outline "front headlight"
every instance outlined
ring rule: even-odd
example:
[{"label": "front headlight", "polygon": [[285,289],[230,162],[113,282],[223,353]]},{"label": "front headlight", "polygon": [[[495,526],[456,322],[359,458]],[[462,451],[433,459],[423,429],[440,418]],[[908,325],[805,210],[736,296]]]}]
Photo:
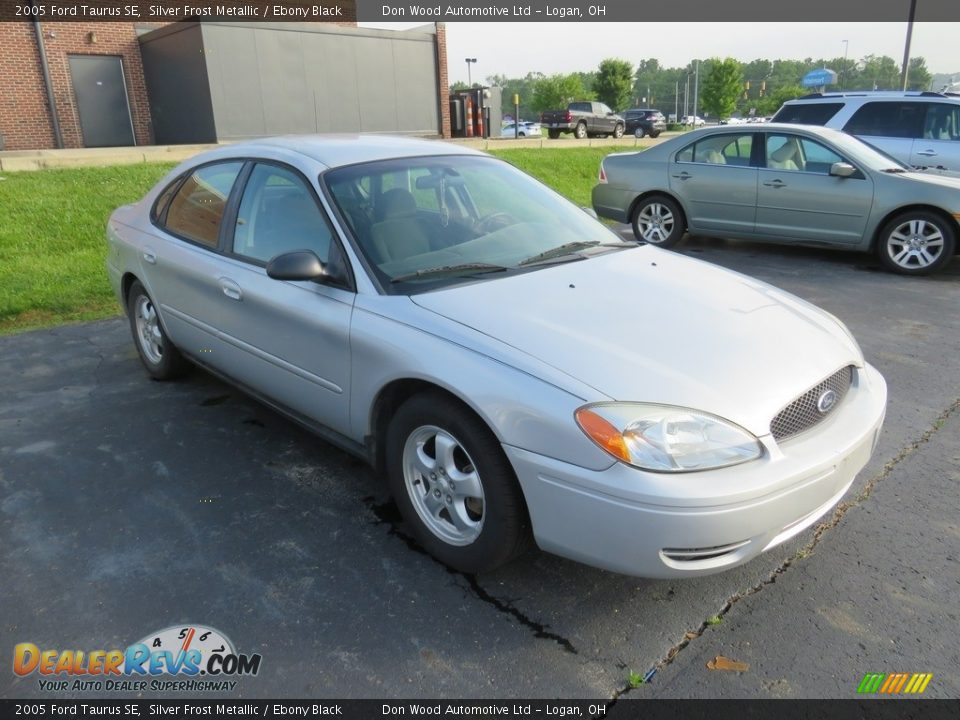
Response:
[{"label": "front headlight", "polygon": [[634,403],[598,403],[580,407],[574,415],[582,431],[604,450],[618,460],[642,469],[660,472],[685,472],[719,468],[741,463],[761,457],[763,450],[757,438],[742,428],[719,417],[686,408],[663,405]]}]

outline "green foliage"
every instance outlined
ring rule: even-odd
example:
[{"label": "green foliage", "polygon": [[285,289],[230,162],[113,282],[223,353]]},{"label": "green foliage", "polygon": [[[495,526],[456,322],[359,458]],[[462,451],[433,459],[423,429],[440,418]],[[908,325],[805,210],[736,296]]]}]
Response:
[{"label": "green foliage", "polygon": [[756,103],[757,113],[762,116],[773,116],[785,102],[807,95],[810,91],[799,85],[782,86],[771,94],[759,99]]},{"label": "green foliage", "polygon": [[634,671],[630,671],[628,675],[628,684],[630,688],[636,688],[643,684],[645,684],[645,680],[643,674]]},{"label": "green foliage", "polygon": [[593,88],[599,100],[605,103],[613,109],[618,110],[629,106],[633,81],[633,67],[628,61],[617,59],[606,59],[601,62]]},{"label": "green foliage", "polygon": [[574,73],[569,75],[557,74],[542,78],[535,82],[533,88],[532,109],[539,112],[556,109],[564,109],[570,102],[594,99],[595,95],[586,89],[581,74]]},{"label": "green foliage", "polygon": [[735,109],[739,98],[743,91],[744,81],[740,63],[731,57],[724,60],[713,60],[701,90],[701,106],[705,113],[720,118],[729,117]]}]

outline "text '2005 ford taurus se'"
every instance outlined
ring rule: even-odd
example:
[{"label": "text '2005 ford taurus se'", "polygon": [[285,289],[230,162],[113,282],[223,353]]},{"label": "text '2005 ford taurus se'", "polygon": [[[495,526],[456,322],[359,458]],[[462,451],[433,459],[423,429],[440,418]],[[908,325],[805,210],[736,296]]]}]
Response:
[{"label": "text '2005 ford taurus se'", "polygon": [[544,550],[606,569],[648,577],[694,577],[739,565],[807,528],[838,502],[869,458],[883,422],[887,388],[843,324],[822,310],[759,281],[657,248],[626,243],[588,214],[505,162],[462,148],[426,140],[336,136],[263,140],[211,150],[176,168],[138,203],[116,209],[108,224],[108,274],[128,314],[138,354],[154,379],[174,378],[192,362],[205,367],[370,463],[384,475],[406,521],[427,551],[465,573],[489,570],[519,555],[533,539]]}]

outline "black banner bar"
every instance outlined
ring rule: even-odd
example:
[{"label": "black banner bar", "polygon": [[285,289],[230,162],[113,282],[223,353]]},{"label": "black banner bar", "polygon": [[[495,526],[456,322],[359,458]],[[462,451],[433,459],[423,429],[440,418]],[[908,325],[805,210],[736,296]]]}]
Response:
[{"label": "black banner bar", "polygon": [[[0,21],[77,22],[81,21],[156,22],[223,20],[237,22],[382,22],[387,21],[406,22],[647,22],[692,20],[721,22],[786,21],[823,21],[906,22],[909,9],[907,0],[805,0],[801,2],[781,0],[685,0],[681,3],[634,0],[562,0],[553,3],[540,0],[512,2],[500,0],[460,0],[455,2],[382,0],[228,0],[0,0]],[[924,0],[916,5],[916,22],[960,21],[960,3],[956,0]],[[749,39],[749,27],[742,30],[745,39]]]},{"label": "black banner bar", "polygon": [[45,699],[23,700],[0,700],[0,717],[5,719],[28,718],[225,718],[347,718],[354,720],[389,718],[444,718],[448,720],[487,720],[491,718],[540,718],[552,720],[575,718],[658,720],[810,720],[894,720],[902,718],[929,720],[952,720],[960,715],[960,700],[907,700],[903,699],[843,700],[632,700],[621,697],[617,700],[265,700],[143,700]]}]

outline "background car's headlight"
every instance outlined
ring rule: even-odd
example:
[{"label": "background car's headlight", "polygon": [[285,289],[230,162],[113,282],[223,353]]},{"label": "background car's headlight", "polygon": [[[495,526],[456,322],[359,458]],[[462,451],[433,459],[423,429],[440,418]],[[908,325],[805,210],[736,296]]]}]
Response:
[{"label": "background car's headlight", "polygon": [[762,455],[763,449],[757,438],[742,428],[719,417],[686,408],[662,405],[633,403],[599,403],[580,407],[575,414],[577,423],[586,435],[616,459],[639,468],[660,472],[686,472],[724,467],[756,459]]}]

